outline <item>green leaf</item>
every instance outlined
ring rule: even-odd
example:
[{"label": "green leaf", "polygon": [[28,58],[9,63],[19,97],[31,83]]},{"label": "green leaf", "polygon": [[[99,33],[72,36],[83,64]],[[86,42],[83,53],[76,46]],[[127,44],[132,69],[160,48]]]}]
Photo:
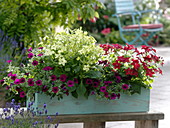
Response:
[{"label": "green leaf", "polygon": [[86,88],[85,87],[81,82],[80,86],[79,84],[76,90],[77,93],[79,97],[82,96],[84,96],[86,92]]},{"label": "green leaf", "polygon": [[92,71],[89,71],[86,75],[91,78],[101,78],[102,77],[102,73],[100,71],[96,71],[90,70]]}]

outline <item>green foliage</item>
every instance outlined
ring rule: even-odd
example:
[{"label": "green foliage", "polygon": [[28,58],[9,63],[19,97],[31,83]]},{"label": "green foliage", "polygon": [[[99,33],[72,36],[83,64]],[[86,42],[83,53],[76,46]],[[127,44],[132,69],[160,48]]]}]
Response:
[{"label": "green foliage", "polygon": [[[32,46],[39,42],[41,38],[51,33],[57,25],[66,27],[72,25],[79,15],[85,20],[85,19],[90,18],[95,16],[98,17],[98,16],[97,12],[93,9],[94,4],[96,4],[101,7],[102,5],[101,3],[96,0],[63,0],[55,2],[50,2],[50,0],[33,0],[35,1],[29,0],[1,0],[0,3],[0,29],[1,29],[11,37],[15,37],[17,41],[24,41],[25,47]],[[22,40],[18,40],[21,38],[22,36]]]},{"label": "green foliage", "polygon": [[[77,28],[82,27],[82,28],[84,31],[88,31],[88,33],[94,37],[97,41],[97,43],[118,43],[123,44],[123,42],[119,35],[119,33],[117,25],[116,19],[112,17],[112,14],[114,14],[114,5],[112,1],[110,0],[108,0],[104,3],[105,7],[106,8],[100,8],[96,6],[95,9],[99,14],[99,17],[94,17],[88,20],[84,23],[81,19],[80,17],[74,25],[73,28]],[[106,30],[107,32],[105,33],[101,32]]]}]

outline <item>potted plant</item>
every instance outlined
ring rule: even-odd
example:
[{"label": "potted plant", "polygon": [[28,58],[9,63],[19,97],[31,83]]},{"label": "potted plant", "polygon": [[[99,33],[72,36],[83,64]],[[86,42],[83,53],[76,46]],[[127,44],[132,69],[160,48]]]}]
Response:
[{"label": "potted plant", "polygon": [[[28,61],[24,64],[22,64],[18,67],[12,65],[12,60],[6,61],[9,63],[8,70],[8,75],[1,80],[2,86],[6,86],[9,91],[13,91],[17,95],[21,97],[34,97],[36,104],[35,106],[39,106],[39,104],[50,102],[51,111],[56,104],[58,109],[60,108],[62,114],[72,114],[77,111],[76,106],[81,108],[80,113],[98,113],[96,108],[98,108],[99,113],[104,112],[121,112],[144,111],[148,111],[149,107],[149,89],[152,89],[151,84],[156,73],[162,74],[162,70],[158,67],[163,64],[163,59],[155,54],[156,50],[149,46],[143,46],[140,48],[136,48],[132,45],[128,45],[122,46],[118,44],[109,45],[107,44],[96,45],[95,39],[91,36],[81,30],[75,30],[68,33],[64,32],[56,34],[54,37],[49,37],[45,43],[39,43],[40,47],[34,49],[30,48],[28,50],[27,56]],[[125,110],[124,106],[125,103],[127,106]],[[63,105],[68,107],[63,109]],[[84,106],[88,106],[85,111]],[[60,114],[60,110],[57,110]]]}]

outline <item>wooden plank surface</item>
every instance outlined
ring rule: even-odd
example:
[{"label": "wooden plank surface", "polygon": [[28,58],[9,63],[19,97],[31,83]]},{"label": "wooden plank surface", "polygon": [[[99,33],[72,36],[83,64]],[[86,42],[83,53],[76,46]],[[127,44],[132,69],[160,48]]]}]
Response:
[{"label": "wooden plank surface", "polygon": [[105,122],[84,122],[83,128],[105,128]]},{"label": "wooden plank surface", "polygon": [[[158,112],[148,112],[146,113],[117,113],[101,114],[91,114],[75,115],[64,115],[54,116],[50,116],[52,117],[54,122],[58,122],[59,121],[61,123],[70,123],[87,122],[100,122],[117,121],[133,121],[150,120],[157,120],[164,119],[164,113]],[[35,118],[37,118],[36,116]]]},{"label": "wooden plank surface", "polygon": [[148,120],[146,121],[135,121],[135,128],[158,128],[158,120]]}]

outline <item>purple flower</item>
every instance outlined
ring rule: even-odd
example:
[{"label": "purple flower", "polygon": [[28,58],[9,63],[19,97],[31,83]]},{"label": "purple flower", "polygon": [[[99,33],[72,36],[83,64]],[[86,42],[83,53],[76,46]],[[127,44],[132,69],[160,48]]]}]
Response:
[{"label": "purple flower", "polygon": [[46,108],[47,104],[44,104],[43,107]]},{"label": "purple flower", "polygon": [[78,79],[76,78],[74,78],[74,83],[78,84]]},{"label": "purple flower", "polygon": [[21,77],[23,78],[20,78],[20,83],[24,83],[25,82],[25,78]]},{"label": "purple flower", "polygon": [[67,84],[68,86],[69,87],[73,87],[74,85],[74,81],[68,80]]},{"label": "purple flower", "polygon": [[14,80],[18,77],[17,76],[16,74],[12,74],[11,77],[12,80]]},{"label": "purple flower", "polygon": [[103,84],[104,82],[105,86],[109,86],[107,85],[112,84],[112,81],[104,81]]},{"label": "purple flower", "polygon": [[100,82],[96,81],[94,82],[93,83],[93,87],[97,88],[100,84]]},{"label": "purple flower", "polygon": [[1,80],[0,81],[1,86],[4,82],[4,79],[3,79]]},{"label": "purple flower", "polygon": [[92,90],[91,95],[95,95],[95,91],[93,91]]},{"label": "purple flower", "polygon": [[12,60],[8,60],[5,62],[10,63],[12,62]]},{"label": "purple flower", "polygon": [[111,101],[112,100],[116,99],[117,95],[114,93],[112,93],[110,99],[111,97]]},{"label": "purple flower", "polygon": [[86,79],[86,84],[93,84],[93,83],[92,79]]},{"label": "purple flower", "polygon": [[120,83],[122,78],[119,76],[115,76],[116,78],[116,83]]},{"label": "purple flower", "polygon": [[20,97],[22,98],[26,96],[26,93],[23,91],[20,92]]},{"label": "purple flower", "polygon": [[117,96],[118,100],[120,97],[120,93],[118,93]]},{"label": "purple flower", "polygon": [[48,71],[54,69],[52,67],[48,66],[44,67],[42,70]]},{"label": "purple flower", "polygon": [[43,47],[39,47],[38,49],[43,49]]},{"label": "purple flower", "polygon": [[123,90],[127,90],[129,87],[129,85],[125,84],[123,84],[122,87]]},{"label": "purple flower", "polygon": [[33,67],[34,66],[38,65],[38,61],[34,60],[32,63]]},{"label": "purple flower", "polygon": [[57,76],[55,75],[51,75],[50,77],[52,81],[56,81],[57,80]]},{"label": "purple flower", "polygon": [[104,95],[107,99],[109,97],[109,93],[108,92],[104,92]]},{"label": "purple flower", "polygon": [[11,71],[8,75],[8,77],[11,77],[12,76],[12,72]]},{"label": "purple flower", "polygon": [[59,91],[58,87],[53,87],[52,90],[52,92],[57,93]]},{"label": "purple flower", "polygon": [[29,86],[34,86],[34,82],[32,78],[31,79],[27,79],[29,80],[27,81]]},{"label": "purple flower", "polygon": [[60,75],[60,79],[59,77],[60,81],[65,82],[67,78],[68,77],[64,74]]},{"label": "purple flower", "polygon": [[47,92],[48,90],[47,86],[46,85],[42,87],[42,92]]},{"label": "purple flower", "polygon": [[43,56],[43,53],[41,53],[36,56]]},{"label": "purple flower", "polygon": [[33,53],[29,53],[28,56],[28,58],[31,58],[35,55]]},{"label": "purple flower", "polygon": [[27,50],[28,52],[32,51],[32,49],[31,47]]},{"label": "purple flower", "polygon": [[6,86],[6,90],[9,90],[10,88],[10,86]]},{"label": "purple flower", "polygon": [[103,86],[101,87],[100,88],[101,93],[102,92],[106,92],[106,88],[107,87]]},{"label": "purple flower", "polygon": [[42,85],[42,81],[41,80],[37,80],[35,83],[39,86]]}]

